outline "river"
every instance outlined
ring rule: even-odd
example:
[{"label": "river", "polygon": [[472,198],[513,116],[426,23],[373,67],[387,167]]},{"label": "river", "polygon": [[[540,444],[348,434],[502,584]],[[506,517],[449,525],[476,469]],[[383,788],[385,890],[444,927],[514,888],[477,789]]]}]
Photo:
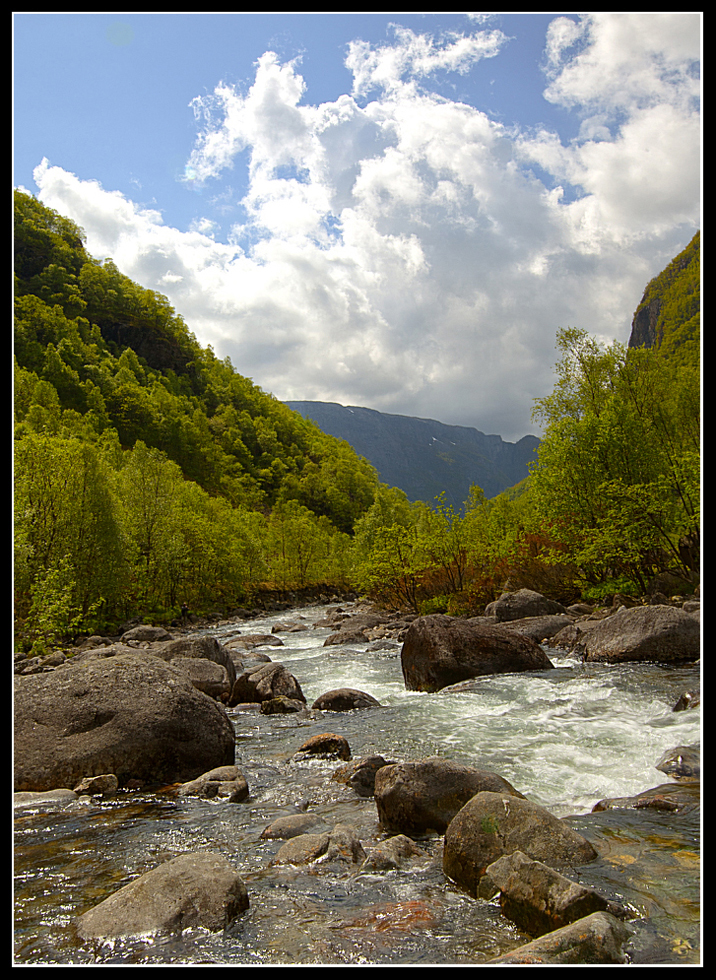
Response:
[{"label": "river", "polygon": [[[279,634],[284,646],[265,650],[298,678],[309,705],[323,692],[345,686],[370,693],[382,706],[356,711],[263,716],[254,711],[228,709],[236,730],[236,760],[247,778],[251,796],[240,804],[177,796],[168,788],[159,792],[125,791],[64,806],[22,808],[15,811],[15,963],[20,964],[371,964],[476,965],[530,941],[502,915],[497,904],[474,900],[457,889],[441,872],[441,836],[429,835],[417,841],[435,860],[379,874],[337,872],[320,867],[269,866],[283,841],[261,839],[261,832],[274,818],[304,809],[320,818],[319,831],[343,822],[354,825],[367,851],[386,835],[378,826],[375,803],[330,778],[340,763],[323,760],[290,761],[299,746],[315,733],[334,732],[347,738],[353,757],[378,754],[389,760],[411,760],[436,755],[499,773],[529,799],[565,819],[596,846],[601,859],[578,870],[579,880],[631,908],[633,937],[627,949],[632,963],[700,963],[700,808],[689,814],[627,809],[590,813],[600,799],[632,795],[670,781],[654,767],[667,749],[700,741],[700,709],[671,711],[682,692],[699,687],[699,667],[668,668],[649,664],[591,665],[547,649],[556,670],[481,678],[470,691],[429,694],[405,691],[398,645],[368,652],[366,643],[323,647],[330,628],[311,626],[327,614],[323,604],[201,630],[225,641],[239,633],[270,632],[273,625],[291,619],[309,627],[306,631]],[[166,858],[195,850],[214,850],[228,858],[244,878],[252,905],[225,935],[192,930],[179,936],[121,940],[111,944],[81,943],[73,932],[73,918]]]}]

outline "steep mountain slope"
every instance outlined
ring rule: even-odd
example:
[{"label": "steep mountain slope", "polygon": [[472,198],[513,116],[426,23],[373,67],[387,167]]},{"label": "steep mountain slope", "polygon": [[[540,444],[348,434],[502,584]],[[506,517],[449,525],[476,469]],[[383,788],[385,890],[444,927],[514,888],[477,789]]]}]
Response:
[{"label": "steep mountain slope", "polygon": [[674,258],[662,272],[649,282],[633,318],[628,347],[657,347],[666,355],[675,358],[680,362],[698,363],[700,336],[700,233],[697,233],[686,248]]},{"label": "steep mountain slope", "polygon": [[381,481],[404,490],[409,499],[430,502],[444,490],[448,502],[458,509],[469,496],[470,485],[478,484],[489,499],[524,479],[528,473],[527,464],[534,459],[539,440],[533,436],[526,436],[516,444],[503,441],[499,435],[486,435],[475,428],[449,425],[434,420],[387,414],[365,408],[313,401],[289,401],[288,406],[316,423],[324,432],[347,441],[358,454],[368,459],[377,470]]},{"label": "steep mountain slope", "polygon": [[144,288],[123,275],[111,261],[98,262],[85,251],[83,230],[28,194],[15,191],[15,328],[14,332],[16,440],[28,432],[69,433],[87,442],[106,441],[113,434],[124,451],[139,441],[163,452],[181,468],[182,474],[212,495],[266,514],[280,501],[296,501],[346,533],[372,503],[378,482],[374,470],[345,444],[328,435],[236,371],[228,360],[221,360],[200,344],[164,296]]}]

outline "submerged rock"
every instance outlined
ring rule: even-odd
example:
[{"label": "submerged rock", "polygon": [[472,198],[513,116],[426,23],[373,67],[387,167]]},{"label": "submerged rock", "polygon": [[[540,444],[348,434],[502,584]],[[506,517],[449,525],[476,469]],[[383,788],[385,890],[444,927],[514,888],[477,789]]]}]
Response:
[{"label": "submerged rock", "polygon": [[76,920],[77,933],[82,939],[133,936],[166,931],[176,933],[195,926],[214,931],[223,930],[249,907],[249,899],[244,882],[223,856],[209,852],[182,854],[160,865],[128,884]]}]

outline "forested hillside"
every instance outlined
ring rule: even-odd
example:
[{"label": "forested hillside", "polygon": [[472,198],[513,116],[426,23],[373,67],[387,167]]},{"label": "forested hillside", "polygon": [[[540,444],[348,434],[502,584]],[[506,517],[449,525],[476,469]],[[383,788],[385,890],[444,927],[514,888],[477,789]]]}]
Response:
[{"label": "forested hillside", "polygon": [[264,587],[286,590],[317,584],[356,588],[376,601],[424,612],[478,613],[504,589],[526,586],[563,601],[627,592],[639,595],[668,581],[687,591],[698,584],[700,535],[700,461],[699,278],[692,261],[675,261],[649,287],[659,343],[648,346],[601,345],[584,331],[558,330],[554,391],[536,402],[534,415],[544,428],[537,460],[519,487],[488,500],[481,486],[472,486],[463,510],[439,492],[435,501],[409,501],[405,493],[380,483],[373,467],[343,442],[325,434],[200,345],[165,298],[130,281],[110,262],[88,256],[80,229],[24,192],[15,197],[15,617],[18,642],[35,653],[84,633],[108,631],[129,616],[159,622],[176,617],[184,601],[193,612],[230,611]]},{"label": "forested hillside", "polygon": [[343,574],[340,556],[355,522],[372,504],[378,483],[374,469],[343,442],[326,435],[199,344],[166,298],[129,280],[108,260],[101,263],[87,254],[80,229],[27,194],[15,192],[15,359],[16,613],[36,632],[55,606],[55,618],[90,622],[188,602],[194,608],[238,603],[256,582],[269,581],[292,586]]}]

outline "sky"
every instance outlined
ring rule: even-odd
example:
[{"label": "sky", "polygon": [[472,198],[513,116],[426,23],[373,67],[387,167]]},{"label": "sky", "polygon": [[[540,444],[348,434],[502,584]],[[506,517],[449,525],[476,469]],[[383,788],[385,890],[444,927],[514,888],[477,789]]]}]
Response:
[{"label": "sky", "polygon": [[553,390],[557,330],[578,327],[605,342],[628,342],[632,317],[647,284],[690,241],[701,222],[701,12],[689,13],[497,14],[222,14],[14,14],[13,22],[14,96],[14,184],[82,227],[91,256],[112,259],[125,276],[166,296],[200,342],[280,400],[320,400],[475,427],[513,441],[540,430],[531,417],[535,401]]}]

